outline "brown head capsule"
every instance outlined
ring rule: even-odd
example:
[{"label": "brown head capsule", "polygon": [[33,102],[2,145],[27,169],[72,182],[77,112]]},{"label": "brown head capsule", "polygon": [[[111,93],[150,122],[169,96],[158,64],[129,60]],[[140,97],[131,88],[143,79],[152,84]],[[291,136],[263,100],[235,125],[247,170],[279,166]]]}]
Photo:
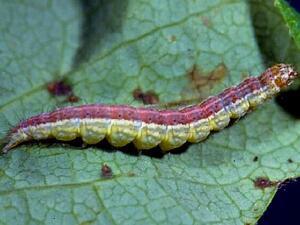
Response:
[{"label": "brown head capsule", "polygon": [[287,64],[276,64],[265,71],[260,77],[260,79],[261,83],[269,85],[273,87],[278,91],[282,90],[281,89],[286,87],[291,84],[293,80],[297,78],[299,75],[293,68],[291,65]]}]

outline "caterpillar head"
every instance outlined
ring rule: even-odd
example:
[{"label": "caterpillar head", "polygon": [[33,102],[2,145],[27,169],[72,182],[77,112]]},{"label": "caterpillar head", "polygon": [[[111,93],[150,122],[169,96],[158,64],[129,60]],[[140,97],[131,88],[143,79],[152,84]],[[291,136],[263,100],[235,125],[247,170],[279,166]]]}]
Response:
[{"label": "caterpillar head", "polygon": [[276,64],[265,71],[260,77],[260,81],[264,84],[270,85],[272,86],[279,91],[279,90],[288,86],[292,83],[294,79],[296,79],[299,75],[293,68],[291,65],[285,64]]}]

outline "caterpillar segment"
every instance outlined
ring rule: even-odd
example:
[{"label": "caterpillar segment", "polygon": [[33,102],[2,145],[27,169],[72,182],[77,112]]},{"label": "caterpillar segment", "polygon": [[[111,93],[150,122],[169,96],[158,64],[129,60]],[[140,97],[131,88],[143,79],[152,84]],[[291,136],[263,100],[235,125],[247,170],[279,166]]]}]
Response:
[{"label": "caterpillar segment", "polygon": [[290,65],[282,64],[277,64],[267,70],[258,77],[251,77],[246,79],[236,86],[226,89],[217,96],[213,96],[198,104],[181,109],[175,110],[160,110],[145,108],[137,108],[121,105],[103,105],[99,104],[68,107],[62,108],[49,113],[43,113],[25,120],[12,129],[8,135],[8,144],[4,146],[3,151],[5,153],[16,146],[26,141],[53,138],[63,141],[70,141],[80,136],[86,144],[95,144],[106,138],[110,144],[116,147],[121,147],[133,142],[137,149],[145,150],[150,149],[159,145],[163,151],[168,151],[181,146],[186,142],[196,143],[202,141],[207,138],[211,131],[218,131],[223,129],[229,124],[230,120],[242,117],[248,112],[272,97],[281,90],[291,84],[298,75]]},{"label": "caterpillar segment", "polygon": [[162,138],[164,138],[167,132],[167,126],[163,125],[151,124],[147,124],[142,122],[140,129],[139,128],[137,136],[133,142],[137,149],[143,149],[145,150],[153,148],[160,144],[162,142]]}]

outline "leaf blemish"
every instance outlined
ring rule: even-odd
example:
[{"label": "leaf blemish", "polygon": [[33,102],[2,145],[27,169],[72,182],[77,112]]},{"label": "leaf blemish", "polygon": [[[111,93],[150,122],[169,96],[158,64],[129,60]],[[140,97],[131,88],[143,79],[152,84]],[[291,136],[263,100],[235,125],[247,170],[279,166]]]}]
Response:
[{"label": "leaf blemish", "polygon": [[79,97],[73,94],[69,95],[71,96],[68,96],[67,101],[73,103],[78,102],[79,101]]},{"label": "leaf blemish", "polygon": [[62,80],[58,81],[54,81],[50,83],[47,84],[47,89],[50,94],[54,96],[59,96],[68,95],[72,93],[72,89],[71,86],[64,81]]},{"label": "leaf blemish", "polygon": [[195,63],[193,66],[188,72],[187,74],[193,88],[197,90],[199,92],[205,92],[209,91],[212,87],[224,79],[224,77],[228,74],[228,70],[225,64],[221,62],[214,70],[210,72],[203,72]]},{"label": "leaf blemish", "polygon": [[112,178],[113,174],[112,169],[105,163],[104,163],[101,168],[101,177],[104,178]]},{"label": "leaf blemish", "polygon": [[130,177],[134,177],[136,174],[133,172],[129,172],[127,175]]},{"label": "leaf blemish", "polygon": [[143,92],[140,88],[136,88],[133,92],[133,96],[135,100],[142,102],[144,103],[142,104],[157,104],[159,102],[159,98],[157,94],[155,92],[150,90],[151,91]]},{"label": "leaf blemish", "polygon": [[169,37],[169,41],[172,42],[176,42],[177,38],[175,35],[172,35]]},{"label": "leaf blemish", "polygon": [[74,103],[79,101],[79,97],[74,94],[72,88],[66,81],[62,80],[57,80],[59,81],[54,81],[47,84],[47,89],[49,93],[53,96],[66,96],[66,97],[65,101],[68,102]]},{"label": "leaf blemish", "polygon": [[271,181],[269,178],[265,177],[258,177],[253,181],[254,183],[254,185],[256,188],[263,189],[270,187],[276,186],[279,182],[277,181]]}]

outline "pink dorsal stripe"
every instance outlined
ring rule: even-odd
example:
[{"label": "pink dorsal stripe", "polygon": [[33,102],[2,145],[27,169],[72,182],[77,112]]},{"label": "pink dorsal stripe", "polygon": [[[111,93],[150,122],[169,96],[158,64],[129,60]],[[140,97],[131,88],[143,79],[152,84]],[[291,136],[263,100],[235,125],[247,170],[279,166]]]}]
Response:
[{"label": "pink dorsal stripe", "polygon": [[18,127],[22,127],[33,126],[45,123],[75,118],[85,119],[86,118],[90,118],[121,119],[139,121],[149,123],[169,125],[186,124],[197,121],[201,119],[207,118],[212,115],[223,109],[228,105],[237,100],[242,98],[247,94],[257,89],[261,88],[257,78],[250,78],[245,80],[237,87],[233,87],[226,90],[217,96],[211,97],[199,104],[185,108],[179,111],[177,110],[160,110],[149,108],[139,108],[123,105],[111,105],[95,104],[78,106],[61,108],[49,113],[44,113],[30,118],[22,122]]},{"label": "pink dorsal stripe", "polygon": [[[167,125],[186,124],[194,122],[211,116],[223,109],[225,109],[231,104],[260,89],[265,86],[270,86],[272,81],[274,84],[275,76],[283,76],[284,72],[278,71],[283,68],[287,69],[289,65],[279,64],[268,69],[258,77],[251,77],[246,79],[238,85],[227,89],[218,95],[211,97],[199,104],[179,110],[160,110],[148,108],[139,108],[123,105],[113,105],[95,104],[61,108],[55,111],[34,116],[20,123],[13,131],[26,127],[46,123],[75,118],[81,118],[79,119],[90,118],[122,119],[126,120],[141,121],[147,123],[162,124]],[[284,80],[281,86],[287,86],[288,81]],[[294,74],[291,73],[289,78],[293,78]],[[279,77],[283,80],[284,77]]]}]

